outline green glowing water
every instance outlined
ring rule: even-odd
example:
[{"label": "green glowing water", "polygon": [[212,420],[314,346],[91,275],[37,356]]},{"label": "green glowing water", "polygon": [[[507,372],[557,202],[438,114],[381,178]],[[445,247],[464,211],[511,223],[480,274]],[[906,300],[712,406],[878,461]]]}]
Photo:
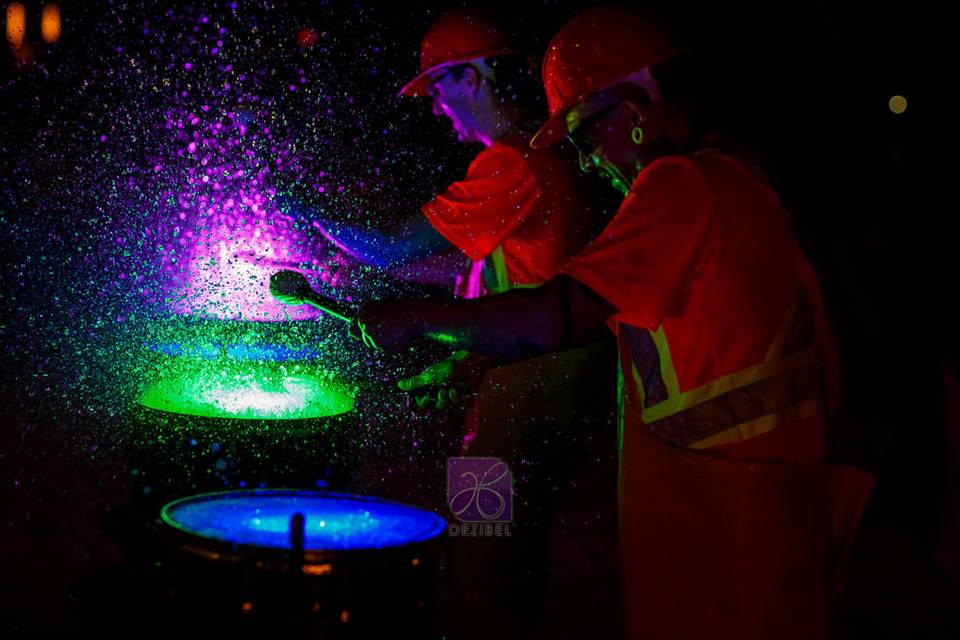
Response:
[{"label": "green glowing water", "polygon": [[142,393],[138,402],[149,408],[174,413],[217,418],[291,420],[317,418],[345,413],[353,409],[353,391],[335,379],[332,373],[306,364],[224,360],[207,361],[182,357],[172,359],[172,363],[160,371]]}]

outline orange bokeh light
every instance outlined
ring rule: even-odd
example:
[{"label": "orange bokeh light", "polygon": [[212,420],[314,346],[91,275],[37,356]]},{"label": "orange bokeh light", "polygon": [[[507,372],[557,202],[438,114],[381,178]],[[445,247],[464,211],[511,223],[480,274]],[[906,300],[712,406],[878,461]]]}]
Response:
[{"label": "orange bokeh light", "polygon": [[6,37],[12,49],[17,50],[23,45],[26,28],[26,11],[24,5],[17,2],[8,5],[6,11]]},{"label": "orange bokeh light", "polygon": [[61,12],[59,6],[55,3],[49,3],[44,5],[41,18],[41,35],[44,41],[50,44],[57,42],[61,34]]}]

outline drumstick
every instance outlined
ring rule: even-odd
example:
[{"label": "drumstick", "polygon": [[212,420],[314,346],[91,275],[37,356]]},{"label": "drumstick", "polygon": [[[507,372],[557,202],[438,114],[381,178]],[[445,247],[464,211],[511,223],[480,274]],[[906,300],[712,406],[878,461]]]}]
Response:
[{"label": "drumstick", "polygon": [[273,274],[270,279],[270,293],[279,300],[289,305],[309,304],[329,315],[349,324],[353,324],[356,312],[337,301],[333,299],[322,295],[313,290],[304,276],[298,272],[287,270],[282,270]]}]

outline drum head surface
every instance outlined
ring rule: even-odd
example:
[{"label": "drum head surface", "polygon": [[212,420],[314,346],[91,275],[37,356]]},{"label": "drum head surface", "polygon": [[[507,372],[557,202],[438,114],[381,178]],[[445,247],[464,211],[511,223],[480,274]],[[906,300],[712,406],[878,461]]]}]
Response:
[{"label": "drum head surface", "polygon": [[171,502],[161,509],[161,518],[168,525],[188,534],[220,542],[274,549],[289,549],[291,545],[290,525],[293,514],[302,514],[305,519],[304,551],[337,551],[388,548],[427,541],[439,535],[446,527],[445,521],[435,513],[398,503],[360,496],[306,491],[276,490],[272,491],[240,491],[199,495]]}]

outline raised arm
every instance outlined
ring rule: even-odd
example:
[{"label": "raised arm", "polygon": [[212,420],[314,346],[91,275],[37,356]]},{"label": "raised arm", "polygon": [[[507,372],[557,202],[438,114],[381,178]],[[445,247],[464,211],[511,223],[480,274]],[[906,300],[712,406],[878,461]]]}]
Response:
[{"label": "raised arm", "polygon": [[422,214],[418,213],[410,219],[386,231],[382,231],[375,227],[340,223],[313,221],[313,226],[333,244],[352,257],[363,263],[382,268],[403,265],[451,248],[450,243],[436,231]]}]

